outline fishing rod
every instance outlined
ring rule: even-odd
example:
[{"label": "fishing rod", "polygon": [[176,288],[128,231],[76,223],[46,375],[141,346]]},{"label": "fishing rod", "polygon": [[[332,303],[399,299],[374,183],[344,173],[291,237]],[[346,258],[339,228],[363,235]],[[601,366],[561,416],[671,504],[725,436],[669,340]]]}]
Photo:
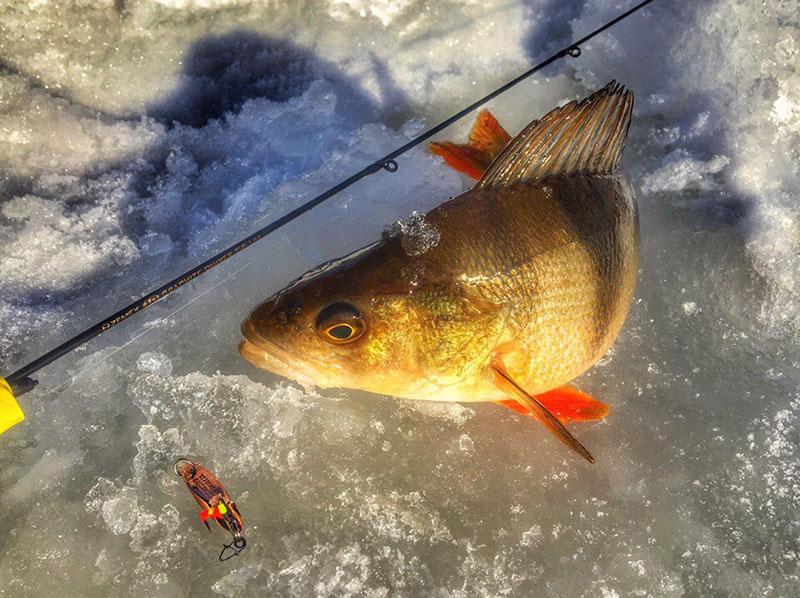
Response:
[{"label": "fishing rod", "polygon": [[[0,435],[3,431],[4,410],[11,409],[16,420],[7,427],[21,421],[22,413],[14,401],[14,395],[19,396],[32,389],[38,383],[30,377],[43,368],[114,326],[140,312],[267,236],[364,178],[383,170],[394,172],[399,169],[395,159],[429,139],[483,105],[554,62],[568,56],[574,58],[581,56],[580,46],[643,8],[655,0],[644,0],[628,10],[548,57],[544,60],[395,150],[370,164],[351,176],[275,220],[231,246],[124,307],[112,315],[97,323],[10,374],[0,380]],[[10,395],[11,406],[7,407],[3,399],[9,400],[6,394]]]}]

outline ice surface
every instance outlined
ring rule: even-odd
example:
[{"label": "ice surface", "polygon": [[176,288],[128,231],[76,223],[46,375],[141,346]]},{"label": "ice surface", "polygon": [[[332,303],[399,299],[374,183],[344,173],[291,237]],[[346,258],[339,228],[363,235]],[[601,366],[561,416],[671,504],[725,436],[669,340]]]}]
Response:
[{"label": "ice surface", "polygon": [[[416,403],[341,391],[309,392],[243,363],[236,351],[239,322],[252,306],[310,267],[377,239],[387,224],[403,221],[415,252],[436,239],[420,215],[470,184],[421,150],[398,158],[398,173],[378,173],[41,373],[39,387],[21,400],[29,419],[0,439],[0,595],[279,595],[796,596],[800,591],[800,224],[798,217],[800,122],[799,32],[795,2],[744,3],[731,0],[695,3],[662,0],[586,45],[580,58],[560,62],[489,106],[510,131],[615,77],[636,92],[635,115],[622,165],[638,194],[642,231],[642,270],[632,313],[616,346],[577,384],[613,407],[606,422],[571,426],[599,460],[593,467],[579,462],[533,423],[491,405]],[[316,1],[307,3],[195,0],[64,4],[43,0],[0,7],[0,169],[0,361],[8,371],[350,174],[562,45],[622,11],[633,2]],[[215,558],[226,534],[202,527],[196,505],[170,467],[179,455],[200,459],[220,475],[243,511],[249,547],[242,556],[221,565]],[[464,139],[471,123],[466,119],[441,137]]]},{"label": "ice surface", "polygon": [[162,353],[154,352],[147,352],[140,355],[136,363],[138,370],[148,372],[162,376],[169,376],[172,372],[172,363],[168,356]]}]

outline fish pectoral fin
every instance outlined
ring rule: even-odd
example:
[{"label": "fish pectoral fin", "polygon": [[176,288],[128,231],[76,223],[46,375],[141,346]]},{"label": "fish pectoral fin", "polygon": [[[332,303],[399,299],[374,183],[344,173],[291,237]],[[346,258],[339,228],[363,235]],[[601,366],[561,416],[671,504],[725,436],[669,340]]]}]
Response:
[{"label": "fish pectoral fin", "polygon": [[[541,423],[562,442],[591,463],[595,462],[594,456],[576,439],[572,435],[559,420],[538,397],[531,395],[512,379],[506,371],[493,363],[491,367],[495,375],[495,383],[499,388],[512,397],[514,401],[498,401],[498,403],[517,412],[536,419]],[[510,406],[513,402],[516,406]]]},{"label": "fish pectoral fin", "polygon": [[457,171],[479,180],[494,158],[501,153],[511,139],[509,135],[489,111],[485,110],[479,113],[471,131],[468,144],[457,144],[450,142],[433,142],[429,144],[429,150],[433,153],[442,157],[448,165]]}]

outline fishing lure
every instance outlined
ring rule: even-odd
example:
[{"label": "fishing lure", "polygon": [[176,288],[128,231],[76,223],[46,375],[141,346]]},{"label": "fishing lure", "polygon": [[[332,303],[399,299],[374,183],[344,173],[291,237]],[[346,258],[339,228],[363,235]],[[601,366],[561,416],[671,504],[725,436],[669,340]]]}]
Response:
[{"label": "fishing lure", "polygon": [[202,521],[210,531],[209,518],[214,521],[233,536],[233,540],[228,544],[224,544],[219,556],[219,561],[225,561],[240,554],[247,546],[243,533],[243,522],[241,514],[225,488],[212,472],[202,466],[182,457],[176,461],[173,467],[175,474],[183,479],[195,499],[202,509],[199,514]]}]

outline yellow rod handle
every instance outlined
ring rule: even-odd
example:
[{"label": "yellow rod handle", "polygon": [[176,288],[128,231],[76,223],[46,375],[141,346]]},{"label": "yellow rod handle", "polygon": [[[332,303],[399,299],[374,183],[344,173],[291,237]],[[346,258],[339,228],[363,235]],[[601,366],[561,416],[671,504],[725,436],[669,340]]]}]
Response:
[{"label": "yellow rod handle", "polygon": [[0,377],[0,434],[4,433],[9,429],[24,420],[25,417],[13,394],[11,387],[4,378]]}]

